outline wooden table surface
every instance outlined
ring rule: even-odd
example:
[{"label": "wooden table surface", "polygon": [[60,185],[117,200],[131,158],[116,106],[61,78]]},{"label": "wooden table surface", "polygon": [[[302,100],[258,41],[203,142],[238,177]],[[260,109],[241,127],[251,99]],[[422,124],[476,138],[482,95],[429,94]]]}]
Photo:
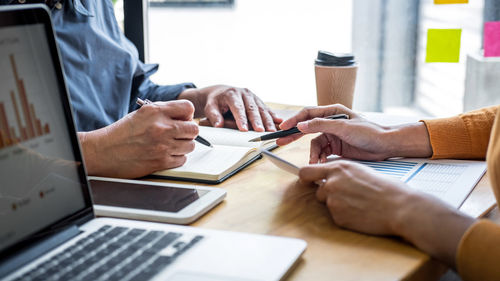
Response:
[{"label": "wooden table surface", "polygon": [[[291,271],[286,280],[435,280],[445,271],[445,267],[411,245],[397,238],[370,236],[350,231],[337,227],[330,217],[326,207],[315,199],[314,187],[299,183],[296,177],[281,170],[262,158],[216,187],[223,188],[227,191],[227,199],[192,225],[205,228],[292,237],[303,239],[308,243],[307,249],[295,268]],[[486,209],[495,202],[486,174],[460,209],[474,216],[484,215]],[[288,146],[278,148],[273,152],[299,166],[307,164],[310,139],[314,136],[307,136]],[[499,223],[498,208],[486,214]]]}]

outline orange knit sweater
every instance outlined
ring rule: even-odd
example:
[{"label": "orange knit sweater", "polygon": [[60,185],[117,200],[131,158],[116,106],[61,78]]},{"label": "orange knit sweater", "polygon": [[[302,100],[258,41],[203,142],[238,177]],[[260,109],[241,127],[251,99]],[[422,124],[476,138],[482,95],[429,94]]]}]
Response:
[{"label": "orange knit sweater", "polygon": [[[454,117],[424,121],[428,130],[433,151],[433,159],[442,158],[487,159],[489,176],[497,201],[500,206],[500,114],[496,114],[498,107],[494,106],[470,112]],[[456,261],[458,272],[464,280],[500,280],[500,226],[486,220],[480,220],[469,228],[461,239],[457,252]]]}]

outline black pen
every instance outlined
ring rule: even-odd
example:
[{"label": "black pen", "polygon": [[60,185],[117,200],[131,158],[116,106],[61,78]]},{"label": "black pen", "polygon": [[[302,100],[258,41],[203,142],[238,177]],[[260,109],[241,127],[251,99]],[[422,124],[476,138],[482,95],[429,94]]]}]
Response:
[{"label": "black pen", "polygon": [[[249,140],[249,142],[256,142],[266,140],[274,139],[283,137],[298,133],[300,133],[300,131],[297,127],[293,127],[293,128],[286,130],[279,131],[271,133]],[[349,115],[345,114],[338,114],[336,115],[327,116],[322,118],[329,119],[349,119]]]},{"label": "black pen", "polygon": [[[202,137],[198,135],[195,139],[195,141],[197,141],[202,144],[209,147],[213,147],[210,142],[205,139]],[[136,102],[139,106],[143,106],[143,105],[152,103],[151,101],[147,99],[143,100],[139,98],[138,97]]]}]

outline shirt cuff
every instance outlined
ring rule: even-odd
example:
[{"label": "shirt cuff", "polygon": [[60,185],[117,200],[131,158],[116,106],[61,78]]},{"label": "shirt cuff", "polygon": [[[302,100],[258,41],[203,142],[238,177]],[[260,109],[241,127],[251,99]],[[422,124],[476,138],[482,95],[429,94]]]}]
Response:
[{"label": "shirt cuff", "polygon": [[497,265],[500,260],[500,226],[492,222],[485,220],[480,220],[474,224],[466,231],[461,240],[458,247],[456,259],[457,269],[463,280],[500,280],[500,266]]},{"label": "shirt cuff", "polygon": [[176,100],[178,97],[184,90],[192,88],[196,88],[196,86],[192,83],[182,83],[180,84],[164,86],[160,86],[159,85],[157,89],[155,89],[155,93],[150,97],[151,101],[163,101]]}]

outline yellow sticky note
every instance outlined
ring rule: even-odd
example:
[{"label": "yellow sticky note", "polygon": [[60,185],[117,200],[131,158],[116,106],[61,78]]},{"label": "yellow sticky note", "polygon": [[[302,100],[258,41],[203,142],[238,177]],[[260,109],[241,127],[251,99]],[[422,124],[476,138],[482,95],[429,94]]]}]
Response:
[{"label": "yellow sticky note", "polygon": [[451,62],[449,63],[459,62],[460,51],[461,35],[461,29],[429,29],[427,35],[426,62]]},{"label": "yellow sticky note", "polygon": [[467,4],[468,2],[468,0],[434,0],[434,4]]}]

